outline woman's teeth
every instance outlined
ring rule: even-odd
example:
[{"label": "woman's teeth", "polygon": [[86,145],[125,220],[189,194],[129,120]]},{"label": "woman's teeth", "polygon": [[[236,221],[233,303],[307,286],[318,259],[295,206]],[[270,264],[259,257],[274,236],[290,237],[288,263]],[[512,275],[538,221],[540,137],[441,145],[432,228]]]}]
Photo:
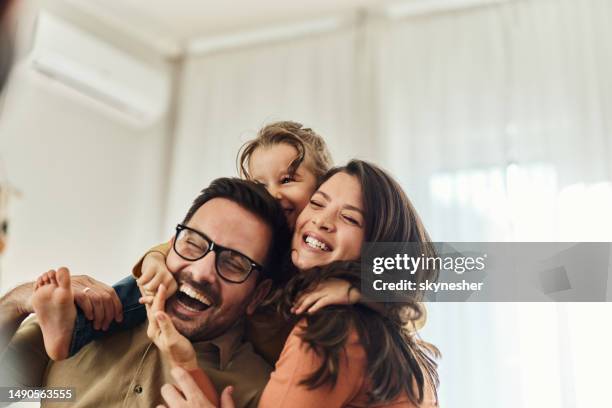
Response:
[{"label": "woman's teeth", "polygon": [[330,248],[324,243],[311,236],[307,236],[305,239],[305,243],[311,247],[317,249],[318,249],[325,251],[330,251]]}]

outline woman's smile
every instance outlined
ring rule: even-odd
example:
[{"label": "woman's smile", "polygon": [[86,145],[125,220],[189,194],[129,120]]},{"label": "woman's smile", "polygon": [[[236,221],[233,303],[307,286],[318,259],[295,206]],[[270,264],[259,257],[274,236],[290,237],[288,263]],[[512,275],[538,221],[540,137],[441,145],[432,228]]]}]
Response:
[{"label": "woman's smile", "polygon": [[359,259],[364,238],[362,192],[360,183],[356,177],[343,172],[339,172],[331,177],[314,193],[309,203],[298,217],[292,243],[292,261],[298,269],[303,270],[337,261]]}]

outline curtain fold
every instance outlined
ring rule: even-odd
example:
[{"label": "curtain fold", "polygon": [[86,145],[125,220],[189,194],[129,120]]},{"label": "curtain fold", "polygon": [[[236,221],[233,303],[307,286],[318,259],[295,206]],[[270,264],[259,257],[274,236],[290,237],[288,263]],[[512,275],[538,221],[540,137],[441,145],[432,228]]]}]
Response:
[{"label": "curtain fold", "polygon": [[[514,0],[484,7],[391,20],[366,14],[351,27],[334,32],[188,59],[185,67],[170,183],[168,229],[184,213],[186,205],[212,178],[236,174],[234,160],[238,147],[268,121],[287,119],[300,121],[325,137],[338,164],[353,156],[375,161],[396,176],[417,208],[435,241],[543,241],[612,240],[612,75],[612,3],[608,0]],[[573,329],[586,326],[578,318],[577,305],[533,304],[429,304],[429,320],[422,337],[441,347],[441,406],[478,408],[493,407],[586,407],[604,393],[583,379],[591,373],[603,374],[602,368],[580,362],[588,350],[589,336]],[[593,306],[587,318],[607,321],[606,308]],[[612,342],[612,331],[600,326],[592,334]]]}]

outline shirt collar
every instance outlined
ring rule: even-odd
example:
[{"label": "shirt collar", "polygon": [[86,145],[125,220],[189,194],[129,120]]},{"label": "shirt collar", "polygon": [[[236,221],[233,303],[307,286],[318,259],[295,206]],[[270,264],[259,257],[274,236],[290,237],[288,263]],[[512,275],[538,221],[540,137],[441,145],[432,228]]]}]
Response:
[{"label": "shirt collar", "polygon": [[194,348],[198,351],[204,351],[209,350],[212,348],[217,351],[219,358],[219,369],[224,370],[229,363],[236,350],[239,348],[242,343],[244,332],[244,321],[240,320],[223,334],[213,339],[193,343]]}]

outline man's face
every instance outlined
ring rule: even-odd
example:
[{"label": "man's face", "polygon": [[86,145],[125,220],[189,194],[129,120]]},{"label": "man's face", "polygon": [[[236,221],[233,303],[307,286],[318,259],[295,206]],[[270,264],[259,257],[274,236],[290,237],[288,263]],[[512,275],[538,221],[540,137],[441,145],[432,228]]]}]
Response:
[{"label": "man's face", "polygon": [[[215,253],[211,252],[198,261],[187,261],[180,257],[173,249],[167,257],[167,266],[174,275],[178,285],[178,291],[166,302],[166,310],[178,331],[192,341],[211,339],[222,334],[247,312],[251,313],[260,298],[265,283],[256,284],[259,272],[255,269],[244,283],[233,283],[225,281],[218,275],[215,265]],[[240,252],[259,264],[264,264],[271,237],[270,227],[252,213],[230,200],[223,198],[215,198],[202,205],[186,225],[204,234],[217,244]]]}]

